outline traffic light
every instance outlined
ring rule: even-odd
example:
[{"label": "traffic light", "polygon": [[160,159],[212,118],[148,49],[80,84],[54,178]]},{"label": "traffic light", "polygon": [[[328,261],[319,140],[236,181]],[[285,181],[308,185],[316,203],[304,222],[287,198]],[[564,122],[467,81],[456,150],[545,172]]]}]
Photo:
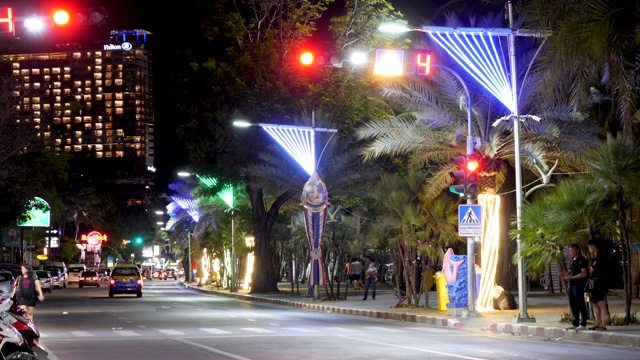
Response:
[{"label": "traffic light", "polygon": [[458,170],[451,171],[449,174],[453,179],[453,184],[449,187],[449,191],[462,197],[466,196],[465,195],[466,164],[466,156],[455,156],[450,160],[457,166]]},{"label": "traffic light", "polygon": [[457,194],[461,197],[466,197],[470,198],[476,196],[478,193],[478,173],[480,172],[481,164],[479,157],[474,154],[463,156],[456,156],[452,158],[452,162],[457,166],[458,169],[449,173],[453,179],[453,185],[451,185],[449,189],[452,193]]},{"label": "traffic light", "polygon": [[136,237],[135,240],[135,244],[138,245],[142,244],[143,240],[141,237]]},{"label": "traffic light", "polygon": [[465,194],[470,197],[476,196],[478,193],[478,172],[479,174],[481,164],[478,156],[474,155],[468,155],[466,161],[466,167]]},{"label": "traffic light", "polygon": [[325,53],[321,52],[317,53],[312,51],[306,51],[300,52],[299,60],[301,65],[309,67],[313,66],[322,67],[335,67],[339,68],[343,66],[344,61],[342,55],[337,53]]},{"label": "traffic light", "polygon": [[104,7],[69,8],[68,8],[55,8],[51,10],[51,19],[54,26],[59,27],[94,25],[101,25],[105,23],[107,16],[106,11]]},{"label": "traffic light", "polygon": [[432,55],[429,51],[419,50],[381,49],[376,49],[376,54],[373,71],[374,75],[387,76],[418,76],[422,77],[431,75]]}]

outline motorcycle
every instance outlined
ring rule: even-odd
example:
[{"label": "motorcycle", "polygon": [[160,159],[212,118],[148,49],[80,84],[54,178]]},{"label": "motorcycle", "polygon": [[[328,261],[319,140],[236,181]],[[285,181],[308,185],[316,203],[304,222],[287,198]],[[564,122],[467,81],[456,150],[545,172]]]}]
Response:
[{"label": "motorcycle", "polygon": [[9,298],[0,298],[0,322],[10,326],[21,335],[24,344],[27,349],[39,359],[43,359],[47,358],[48,354],[47,350],[39,342],[40,335],[39,331],[33,322],[26,317],[26,311],[18,306],[16,303]]}]

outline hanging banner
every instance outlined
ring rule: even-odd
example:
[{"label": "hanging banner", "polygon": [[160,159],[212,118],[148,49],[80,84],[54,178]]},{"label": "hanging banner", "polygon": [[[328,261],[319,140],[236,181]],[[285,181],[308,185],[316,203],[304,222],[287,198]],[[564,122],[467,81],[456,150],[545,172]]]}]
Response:
[{"label": "hanging banner", "polygon": [[28,219],[24,222],[18,224],[18,226],[25,227],[50,227],[50,208],[48,203],[44,200],[36,196],[29,204],[29,209],[26,214]]},{"label": "hanging banner", "polygon": [[302,203],[305,221],[306,232],[310,250],[310,269],[308,279],[308,285],[326,285],[326,271],[323,262],[321,249],[324,235],[329,204],[327,190],[325,185],[315,171],[304,185],[302,196]]}]

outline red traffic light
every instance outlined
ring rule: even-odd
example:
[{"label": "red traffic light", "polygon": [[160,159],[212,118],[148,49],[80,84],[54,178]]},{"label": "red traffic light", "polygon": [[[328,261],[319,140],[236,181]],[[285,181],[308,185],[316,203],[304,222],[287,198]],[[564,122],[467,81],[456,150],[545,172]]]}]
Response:
[{"label": "red traffic light", "polygon": [[478,161],[473,159],[469,159],[466,164],[466,168],[468,172],[475,172],[479,167],[479,163]]},{"label": "red traffic light", "polygon": [[70,22],[71,17],[68,11],[63,9],[57,9],[53,11],[52,15],[52,19],[55,25],[62,26],[66,25]]},{"label": "red traffic light", "polygon": [[303,52],[300,56],[300,63],[307,66],[312,65],[314,62],[315,58],[313,54],[313,53],[306,51],[308,52]]}]

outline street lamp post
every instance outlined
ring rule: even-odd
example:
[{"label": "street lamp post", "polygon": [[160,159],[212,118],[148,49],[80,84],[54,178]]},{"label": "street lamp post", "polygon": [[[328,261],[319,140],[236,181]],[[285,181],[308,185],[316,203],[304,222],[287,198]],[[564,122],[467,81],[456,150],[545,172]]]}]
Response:
[{"label": "street lamp post", "polygon": [[236,267],[235,244],[235,227],[233,210],[232,208],[231,219],[231,227],[232,225],[231,233],[232,237],[231,242],[231,258],[232,262],[231,263],[232,281],[230,289],[230,292],[237,292],[236,271]]},{"label": "street lamp post", "polygon": [[191,231],[189,231],[188,234],[188,271],[187,282],[191,282],[192,278],[192,274],[191,251]]}]

